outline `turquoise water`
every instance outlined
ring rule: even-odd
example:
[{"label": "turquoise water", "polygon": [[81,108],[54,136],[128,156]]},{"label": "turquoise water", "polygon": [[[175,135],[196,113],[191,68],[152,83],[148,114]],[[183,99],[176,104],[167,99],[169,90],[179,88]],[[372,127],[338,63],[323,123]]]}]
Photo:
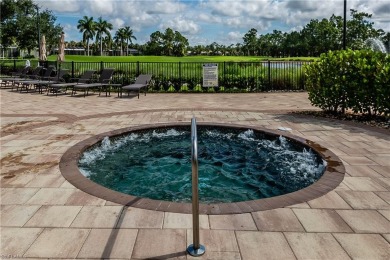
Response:
[{"label": "turquoise water", "polygon": [[[263,133],[250,130],[241,130],[212,127],[198,126],[199,192],[199,199],[203,203],[236,202],[270,197],[289,193],[310,185],[321,177],[325,168],[324,162],[317,154],[282,137],[273,137],[269,140]],[[86,177],[103,186],[126,194],[153,199],[180,202],[191,202],[191,156],[190,127],[178,127],[151,130],[133,133],[124,136],[112,138],[107,137],[102,141],[83,153],[79,161],[79,169]]]}]

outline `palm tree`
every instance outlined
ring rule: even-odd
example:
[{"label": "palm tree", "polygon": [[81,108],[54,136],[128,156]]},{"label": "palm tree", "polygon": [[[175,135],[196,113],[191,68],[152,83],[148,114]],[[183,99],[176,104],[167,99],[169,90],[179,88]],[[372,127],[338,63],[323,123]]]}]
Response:
[{"label": "palm tree", "polygon": [[102,39],[103,44],[102,42],[103,47],[107,50],[110,50],[112,48],[113,40],[112,42],[112,38],[111,36],[107,36]]},{"label": "palm tree", "polygon": [[113,25],[105,20],[102,19],[102,17],[99,17],[97,22],[95,23],[96,37],[96,42],[100,42],[100,54],[102,57],[103,43],[103,36],[104,34],[110,38],[111,38],[111,35],[110,30],[114,29],[113,28]]},{"label": "palm tree", "polygon": [[125,41],[126,37],[125,30],[125,28],[119,28],[116,32],[114,38],[115,42],[120,45],[121,57],[123,54],[123,45]]},{"label": "palm tree", "polygon": [[127,27],[124,27],[124,36],[127,44],[126,47],[127,45],[126,51],[128,57],[128,52],[129,42],[132,43],[132,39],[137,40],[135,36],[133,35],[133,31],[129,26],[125,26]]},{"label": "palm tree", "polygon": [[89,56],[89,42],[90,38],[92,41],[95,34],[95,22],[93,21],[93,17],[90,17],[84,16],[83,19],[82,19],[78,21],[77,30],[78,28],[80,33],[81,31],[83,34],[83,42],[87,44],[87,56]]}]

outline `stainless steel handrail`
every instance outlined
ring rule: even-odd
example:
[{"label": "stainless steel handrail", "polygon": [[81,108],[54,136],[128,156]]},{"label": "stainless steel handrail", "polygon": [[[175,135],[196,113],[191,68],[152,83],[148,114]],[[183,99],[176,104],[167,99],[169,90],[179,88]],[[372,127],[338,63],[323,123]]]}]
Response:
[{"label": "stainless steel handrail", "polygon": [[199,243],[199,208],[198,185],[198,156],[197,137],[197,133],[196,120],[194,116],[191,121],[191,141],[192,145],[191,150],[192,174],[192,204],[193,226],[193,244],[188,246],[187,251],[190,255],[195,256],[202,256],[205,252],[205,247]]}]

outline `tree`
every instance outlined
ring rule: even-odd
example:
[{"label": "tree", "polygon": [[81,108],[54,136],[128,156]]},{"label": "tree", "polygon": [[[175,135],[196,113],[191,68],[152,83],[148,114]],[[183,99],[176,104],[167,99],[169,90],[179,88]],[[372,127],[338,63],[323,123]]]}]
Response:
[{"label": "tree", "polygon": [[364,41],[370,38],[375,38],[380,36],[379,30],[373,28],[374,23],[368,20],[372,17],[372,14],[361,12],[356,11],[358,10],[350,9],[352,19],[347,22],[347,47],[353,49],[360,49],[364,47]]},{"label": "tree", "polygon": [[102,19],[100,16],[95,24],[96,36],[96,42],[99,42],[100,44],[100,54],[102,57],[103,53],[103,42],[104,36],[105,34],[108,38],[112,38],[111,37],[110,29],[111,31],[113,29],[113,25],[105,20]]},{"label": "tree", "polygon": [[150,40],[147,42],[145,50],[147,54],[154,55],[166,55],[170,56],[172,55],[179,56],[183,56],[186,52],[188,45],[189,47],[188,39],[183,36],[180,32],[176,31],[174,32],[171,28],[167,28],[163,34],[159,31],[153,32],[150,36]]},{"label": "tree", "polygon": [[249,57],[252,53],[252,55],[255,55],[255,51],[257,43],[257,30],[253,28],[252,28],[244,35],[243,39],[244,43],[244,47],[247,49],[248,55]]},{"label": "tree", "polygon": [[163,50],[164,38],[163,40],[164,35],[159,31],[155,31],[157,32],[153,32],[150,36],[150,40],[146,43],[146,53],[150,55],[161,55],[163,54]]},{"label": "tree", "polygon": [[40,33],[46,36],[46,44],[50,47],[57,44],[58,40],[58,35],[64,30],[60,25],[56,25],[56,17],[48,9],[42,10],[30,0],[20,0],[16,1],[10,0],[2,0],[0,4],[1,13],[0,17],[1,25],[1,31],[0,35],[1,43],[4,47],[17,45],[21,49],[26,49],[30,55],[31,50],[39,48],[38,43],[38,24],[40,28]]},{"label": "tree", "polygon": [[116,32],[114,38],[115,42],[120,45],[120,54],[122,57],[123,53],[123,46],[126,39],[126,37],[125,28],[119,28]]},{"label": "tree", "polygon": [[188,39],[183,36],[180,32],[176,31],[175,30],[174,36],[173,47],[173,51],[176,56],[184,56],[187,48],[189,46]]},{"label": "tree", "polygon": [[163,33],[164,46],[164,48],[163,46],[166,55],[171,56],[173,49],[173,43],[175,35],[172,29],[171,28],[167,28],[165,31],[164,35]]},{"label": "tree", "polygon": [[78,22],[77,29],[79,29],[79,31],[83,33],[83,40],[84,44],[86,41],[87,49],[87,56],[89,56],[89,40],[93,40],[94,37],[96,32],[95,29],[95,22],[93,21],[93,17],[84,16],[83,19],[79,20]]},{"label": "tree", "polygon": [[129,26],[125,26],[127,27],[124,27],[124,38],[126,41],[126,53],[128,57],[129,54],[128,52],[129,42],[132,43],[132,39],[137,40],[135,36],[133,35],[133,31]]}]

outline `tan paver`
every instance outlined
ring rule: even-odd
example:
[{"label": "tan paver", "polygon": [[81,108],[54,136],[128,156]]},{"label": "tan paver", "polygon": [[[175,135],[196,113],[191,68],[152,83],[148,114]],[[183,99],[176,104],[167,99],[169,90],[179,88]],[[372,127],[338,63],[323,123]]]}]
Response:
[{"label": "tan paver", "polygon": [[340,158],[344,161],[345,161],[350,165],[376,165],[378,164],[368,158],[363,156],[344,156],[340,155]]},{"label": "tan paver", "polygon": [[32,245],[27,251],[23,257],[35,257],[58,258],[75,258],[80,250],[90,231],[91,230],[85,229],[47,228],[40,235]]},{"label": "tan paver", "polygon": [[25,203],[32,205],[64,205],[68,199],[75,191],[75,190],[68,189],[54,188],[42,188],[32,197]]},{"label": "tan paver", "polygon": [[[239,252],[239,250],[237,242],[234,231],[224,230],[200,230],[199,234],[199,238],[200,244],[204,245],[206,249],[207,254],[210,252]],[[187,230],[187,245],[193,244],[193,234],[192,230]],[[231,255],[236,255],[235,253]]]},{"label": "tan paver", "polygon": [[252,213],[252,215],[257,227],[261,231],[304,231],[304,229],[300,223],[298,219],[293,212],[292,209],[285,208],[276,209],[272,210],[256,212]]},{"label": "tan paver", "polygon": [[2,188],[1,191],[1,201],[0,201],[2,205],[17,204],[23,204],[29,200],[37,193],[39,189],[37,188]]},{"label": "tan paver", "polygon": [[354,259],[359,259],[363,260],[368,259],[390,259],[390,244],[384,238],[379,235],[375,234],[334,234],[334,236],[338,241],[347,253]]},{"label": "tan paver", "polygon": [[383,186],[388,190],[390,190],[390,178],[388,177],[386,178],[377,178],[376,180],[379,184]]},{"label": "tan paver", "polygon": [[374,170],[378,173],[380,174],[384,177],[390,178],[390,166],[369,166],[370,168]]},{"label": "tan paver", "polygon": [[390,233],[390,222],[386,218],[376,211],[372,210],[337,210],[337,212],[344,220],[355,232],[360,233]]},{"label": "tan paver", "polygon": [[[184,252],[192,238],[190,220],[188,216],[155,211],[127,208],[112,202],[89,195],[77,189],[62,177],[59,171],[58,161],[70,146],[97,134],[125,127],[168,122],[189,122],[194,114],[200,122],[227,122],[235,124],[260,126],[274,130],[281,126],[292,127],[291,134],[318,142],[340,156],[346,168],[346,178],[335,190],[317,199],[269,212],[256,212],[252,214],[210,216],[207,226],[201,218],[201,239],[207,244],[208,252],[201,259],[257,259],[264,255],[264,259],[320,258],[324,259],[353,258],[370,255],[379,259],[389,251],[384,242],[390,243],[389,221],[390,189],[390,135],[337,122],[284,113],[288,110],[319,110],[311,106],[306,93],[196,94],[149,94],[138,99],[122,99],[92,95],[85,98],[74,98],[63,96],[57,98],[36,94],[21,94],[1,89],[1,135],[0,139],[2,166],[2,174],[15,173],[0,180],[1,192],[1,228],[2,250],[14,257],[45,258],[99,258],[110,251],[110,258],[172,258],[193,259]],[[75,217],[70,228],[34,228],[27,225],[58,226],[68,226],[76,211],[63,212],[66,205],[73,209],[82,208]],[[309,230],[293,231],[297,223],[290,213],[300,217],[299,222]],[[11,133],[2,131],[15,123],[23,123]],[[345,233],[343,222],[358,234]],[[31,109],[31,104],[39,104],[39,109]],[[105,246],[94,250],[94,243]],[[47,126],[35,127],[45,121]],[[263,218],[267,219],[268,223],[258,222]],[[124,242],[123,237],[129,237],[129,243]]]},{"label": "tan paver", "polygon": [[390,204],[390,192],[375,192],[376,196],[377,195],[386,202]]},{"label": "tan paver", "polygon": [[[390,155],[377,155],[375,156],[368,156],[369,159],[373,161],[382,166],[390,166]],[[388,147],[387,148],[388,150]]]},{"label": "tan paver", "polygon": [[2,259],[4,255],[5,256],[13,256],[9,258],[22,258],[25,252],[31,245],[39,235],[43,229],[39,228],[28,228],[30,229],[22,228],[7,228],[1,227],[1,250]]},{"label": "tan paver", "polygon": [[84,206],[76,217],[70,227],[87,228],[114,228],[116,224],[119,220],[121,211],[122,211],[122,206]]},{"label": "tan paver", "polygon": [[63,184],[65,180],[63,176],[62,176],[60,172],[56,173],[58,174],[39,174],[26,185],[26,187],[44,187],[48,188],[53,187],[59,187]]},{"label": "tan paver", "polygon": [[[22,174],[24,175],[16,176],[10,179],[6,179],[2,178],[0,182],[1,187],[10,188],[16,188],[23,187],[27,184],[33,179],[35,178],[36,174]],[[4,151],[2,148],[1,151],[2,155],[4,152]],[[2,169],[2,173],[4,173],[3,171]]]},{"label": "tan paver", "polygon": [[348,175],[355,177],[369,177],[374,178],[383,177],[383,176],[372,168],[370,168],[374,166],[363,166],[347,165],[345,168]]},{"label": "tan paver", "polygon": [[352,190],[357,191],[387,191],[387,189],[376,182],[370,178],[366,177],[345,177],[343,182]]},{"label": "tan paver", "polygon": [[5,206],[1,206],[0,217],[1,222],[1,226],[6,227],[6,226],[10,227],[13,226],[18,227],[22,227],[34,214],[41,207],[37,205],[32,206],[18,205],[3,205]]},{"label": "tan paver", "polygon": [[209,216],[210,226],[211,229],[215,229],[236,230],[257,230],[257,228],[251,215],[251,214],[247,213],[249,214],[243,214],[221,215],[211,215]]},{"label": "tan paver", "polygon": [[382,234],[382,235],[390,244],[390,234]]},{"label": "tan paver", "polygon": [[244,231],[237,231],[236,234],[237,239],[241,253],[242,259],[249,260],[258,260],[260,257],[264,259],[296,259],[290,247],[282,233],[278,232],[266,232]]},{"label": "tan paver", "polygon": [[334,210],[324,209],[292,209],[304,227],[307,232],[353,232],[350,228],[338,214]]},{"label": "tan paver", "polygon": [[390,210],[379,210],[378,212],[381,214],[390,221]]},{"label": "tan paver", "polygon": [[80,206],[42,206],[26,224],[25,227],[69,227],[77,215],[80,211],[82,207]]},{"label": "tan paver", "polygon": [[348,255],[338,243],[332,235],[328,233],[295,233],[283,233],[286,237],[288,242],[295,254],[298,259],[349,259]]},{"label": "tan paver", "polygon": [[159,211],[146,210],[130,207],[123,212],[122,216],[117,225],[117,227],[124,228],[162,228],[163,225],[164,213]]},{"label": "tan paver", "polygon": [[316,199],[309,201],[308,202],[311,208],[333,209],[351,209],[351,207],[334,191],[332,191]]},{"label": "tan paver", "polygon": [[132,258],[139,258],[143,259],[147,258],[164,259],[186,259],[186,251],[187,245],[185,244],[186,240],[186,231],[183,229],[141,229],[138,234],[136,242],[134,248]]},{"label": "tan paver", "polygon": [[77,257],[80,258],[115,258],[130,259],[132,254],[138,230],[134,229],[92,229],[86,241],[80,251]]},{"label": "tan paver", "polygon": [[241,260],[241,257],[239,252],[220,252],[208,251],[206,247],[206,253],[202,256],[192,257],[194,256],[188,255],[187,254],[187,259],[191,259],[195,260],[198,259],[202,260],[206,259],[211,260]]},{"label": "tan paver", "polygon": [[357,209],[388,209],[390,208],[390,204],[387,203],[378,196],[373,192],[349,191],[337,191],[337,192],[352,208]]},{"label": "tan paver", "polygon": [[[66,205],[71,205],[78,206],[78,205],[82,206],[86,205],[95,206],[101,206],[105,205],[106,201],[102,199],[91,195],[84,192],[80,190],[78,190],[71,194],[71,195],[67,200],[65,204]],[[62,188],[65,188],[64,185],[61,185]],[[66,183],[70,185],[69,182],[66,182]]]},{"label": "tan paver", "polygon": [[[191,229],[193,226],[192,218],[192,214],[184,214],[168,212],[164,212],[164,221],[163,228],[182,228]],[[206,215],[199,215],[199,228],[202,229],[209,229],[209,225],[208,216]]]}]

